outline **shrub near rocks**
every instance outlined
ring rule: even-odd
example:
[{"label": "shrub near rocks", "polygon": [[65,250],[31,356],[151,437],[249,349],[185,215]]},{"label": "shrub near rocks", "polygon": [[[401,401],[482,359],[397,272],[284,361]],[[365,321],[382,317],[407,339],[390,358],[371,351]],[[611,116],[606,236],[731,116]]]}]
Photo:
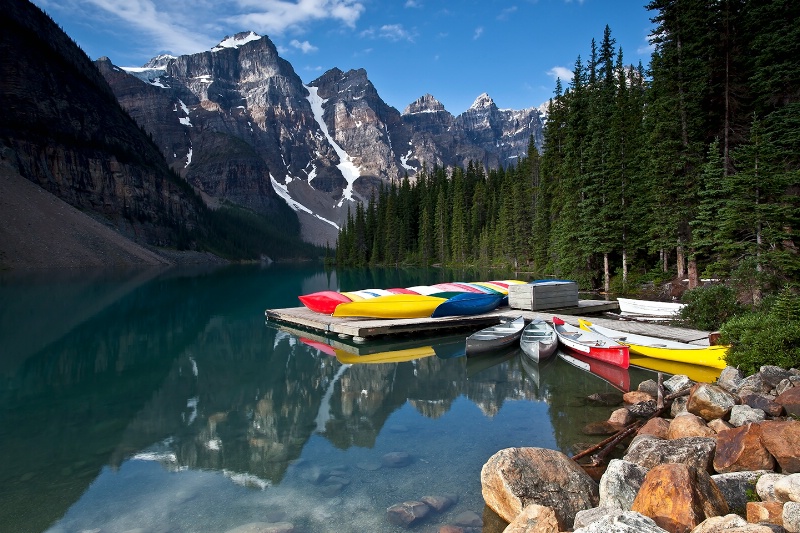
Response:
[{"label": "shrub near rocks", "polygon": [[[745,378],[737,369],[729,367],[723,370],[716,384],[694,384],[684,376],[674,376],[663,383],[667,400],[685,399],[686,411],[672,419],[661,417],[672,410],[668,400],[645,425],[638,420],[624,427],[625,432],[639,427],[622,460],[612,460],[597,486],[577,473],[559,452],[534,448],[502,449],[485,464],[480,475],[485,502],[504,519],[513,523],[525,508],[527,517],[515,522],[514,533],[554,531],[541,517],[548,516],[541,508],[526,509],[530,505],[552,507],[561,532],[573,527],[576,533],[643,531],[679,533],[711,533],[730,529],[739,533],[800,532],[800,421],[790,416],[800,388],[800,371],[764,366],[759,373]],[[637,404],[654,402],[652,390],[649,395],[627,395],[626,406],[637,412]],[[614,412],[615,424],[626,417]],[[590,497],[580,494],[580,490],[588,491]],[[562,470],[558,479],[553,470]],[[757,494],[761,501],[751,501]]]}]

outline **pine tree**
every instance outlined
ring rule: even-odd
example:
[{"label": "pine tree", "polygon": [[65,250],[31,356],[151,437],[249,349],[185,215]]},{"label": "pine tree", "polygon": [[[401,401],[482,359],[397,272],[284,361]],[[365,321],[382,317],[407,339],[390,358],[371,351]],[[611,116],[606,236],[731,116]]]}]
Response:
[{"label": "pine tree", "polygon": [[701,175],[702,187],[697,215],[691,223],[693,234],[693,249],[698,259],[704,259],[709,263],[708,270],[709,274],[713,276],[723,275],[727,273],[725,267],[721,264],[720,245],[725,239],[719,219],[726,200],[724,186],[724,161],[720,153],[720,140],[716,140],[709,146],[707,159]]}]

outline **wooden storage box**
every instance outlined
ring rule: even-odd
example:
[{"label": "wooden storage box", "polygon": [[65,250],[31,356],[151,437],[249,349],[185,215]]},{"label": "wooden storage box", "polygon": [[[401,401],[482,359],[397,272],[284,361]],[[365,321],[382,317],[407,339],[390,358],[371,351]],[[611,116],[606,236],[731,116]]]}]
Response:
[{"label": "wooden storage box", "polygon": [[578,306],[578,286],[576,282],[568,281],[545,281],[532,284],[515,284],[509,285],[509,307],[516,309],[536,311]]}]

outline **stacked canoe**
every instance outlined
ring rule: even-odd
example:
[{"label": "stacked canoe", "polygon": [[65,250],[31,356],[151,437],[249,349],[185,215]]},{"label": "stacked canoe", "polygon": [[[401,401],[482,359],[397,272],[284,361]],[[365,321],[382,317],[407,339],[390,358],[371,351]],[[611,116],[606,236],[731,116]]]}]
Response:
[{"label": "stacked canoe", "polygon": [[309,309],[315,312],[338,317],[357,317],[390,319],[419,318],[474,315],[488,312],[507,304],[509,284],[522,284],[526,282],[515,280],[499,280],[487,282],[458,282],[400,288],[380,289],[368,289],[342,292],[329,290],[298,296],[299,300]]}]

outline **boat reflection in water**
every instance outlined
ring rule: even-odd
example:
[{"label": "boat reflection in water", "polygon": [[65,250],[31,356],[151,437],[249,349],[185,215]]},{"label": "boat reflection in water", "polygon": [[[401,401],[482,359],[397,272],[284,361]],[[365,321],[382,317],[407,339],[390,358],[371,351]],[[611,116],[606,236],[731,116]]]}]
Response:
[{"label": "boat reflection in water", "polygon": [[714,383],[723,370],[716,368],[680,362],[671,361],[638,355],[631,353],[630,358],[630,364],[637,367],[645,369],[672,375],[680,374],[685,375],[694,381],[699,382]]},{"label": "boat reflection in water", "polygon": [[631,386],[628,368],[625,368],[579,354],[573,351],[567,352],[559,351],[557,356],[575,367],[590,373],[600,378],[622,392],[629,392]]}]

